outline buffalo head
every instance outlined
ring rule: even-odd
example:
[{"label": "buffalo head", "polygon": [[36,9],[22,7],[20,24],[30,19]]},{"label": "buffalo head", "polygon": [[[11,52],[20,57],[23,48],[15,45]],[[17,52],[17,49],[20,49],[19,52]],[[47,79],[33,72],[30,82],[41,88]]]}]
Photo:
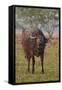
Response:
[{"label": "buffalo head", "polygon": [[32,43],[33,49],[34,47],[34,54],[35,52],[36,56],[41,56],[39,55],[43,52],[41,51],[44,50],[45,46],[48,41],[47,37],[46,39],[42,32],[39,32],[39,29],[37,32],[33,32],[33,33],[30,37],[30,39]]}]

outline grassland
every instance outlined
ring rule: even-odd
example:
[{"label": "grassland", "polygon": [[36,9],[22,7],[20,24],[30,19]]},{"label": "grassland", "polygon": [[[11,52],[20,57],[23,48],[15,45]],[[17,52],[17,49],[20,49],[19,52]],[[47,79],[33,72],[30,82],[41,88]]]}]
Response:
[{"label": "grassland", "polygon": [[31,72],[32,60],[31,62],[30,69],[30,73],[28,73],[27,68],[27,61],[25,57],[24,58],[24,53],[23,49],[21,45],[21,35],[17,33],[16,36],[16,66],[15,64],[16,68],[15,66],[16,70],[16,83],[20,83],[31,82],[37,82],[50,81],[54,81],[59,80],[59,48],[58,43],[59,45],[58,39],[56,39],[52,40],[52,42],[49,46],[49,43],[45,49],[44,61],[44,65],[45,73],[43,74],[41,73],[41,69],[40,58],[35,57],[36,61],[35,59],[35,72],[33,75]]}]

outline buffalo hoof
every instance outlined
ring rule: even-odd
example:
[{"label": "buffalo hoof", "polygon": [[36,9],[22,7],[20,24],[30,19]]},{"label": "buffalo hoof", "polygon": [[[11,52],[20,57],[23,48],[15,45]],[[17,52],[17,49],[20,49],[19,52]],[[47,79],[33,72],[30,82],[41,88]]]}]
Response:
[{"label": "buffalo hoof", "polygon": [[44,71],[41,71],[41,74],[44,74]]},{"label": "buffalo hoof", "polygon": [[34,74],[34,71],[32,71],[32,74]]},{"label": "buffalo hoof", "polygon": [[28,72],[29,73],[30,73],[29,69]]},{"label": "buffalo hoof", "polygon": [[28,69],[28,73],[30,73],[30,69]]},{"label": "buffalo hoof", "polygon": [[42,71],[42,74],[44,74],[44,71]]}]

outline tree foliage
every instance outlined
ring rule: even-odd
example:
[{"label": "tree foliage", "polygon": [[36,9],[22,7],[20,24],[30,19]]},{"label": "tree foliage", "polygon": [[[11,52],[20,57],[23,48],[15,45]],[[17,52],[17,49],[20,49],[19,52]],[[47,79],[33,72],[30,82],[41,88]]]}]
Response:
[{"label": "tree foliage", "polygon": [[48,33],[50,37],[51,37],[55,29],[53,29],[57,26],[59,26],[59,9],[52,9],[48,8],[50,9],[44,8],[30,8],[20,7],[16,7],[16,22],[18,26],[18,23],[20,27],[21,26],[29,25],[33,27],[35,26],[36,28],[40,23],[40,28],[44,27],[43,28],[45,27],[45,29]]}]

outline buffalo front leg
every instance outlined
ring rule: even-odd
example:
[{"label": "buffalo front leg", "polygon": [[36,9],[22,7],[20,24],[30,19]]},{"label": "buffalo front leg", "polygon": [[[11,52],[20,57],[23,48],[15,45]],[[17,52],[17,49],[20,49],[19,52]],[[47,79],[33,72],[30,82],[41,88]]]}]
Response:
[{"label": "buffalo front leg", "polygon": [[34,73],[34,71],[35,59],[33,55],[32,60],[32,73]]},{"label": "buffalo front leg", "polygon": [[30,72],[30,58],[28,58],[28,72]]},{"label": "buffalo front leg", "polygon": [[41,56],[41,61],[42,73],[44,73],[44,52]]}]

